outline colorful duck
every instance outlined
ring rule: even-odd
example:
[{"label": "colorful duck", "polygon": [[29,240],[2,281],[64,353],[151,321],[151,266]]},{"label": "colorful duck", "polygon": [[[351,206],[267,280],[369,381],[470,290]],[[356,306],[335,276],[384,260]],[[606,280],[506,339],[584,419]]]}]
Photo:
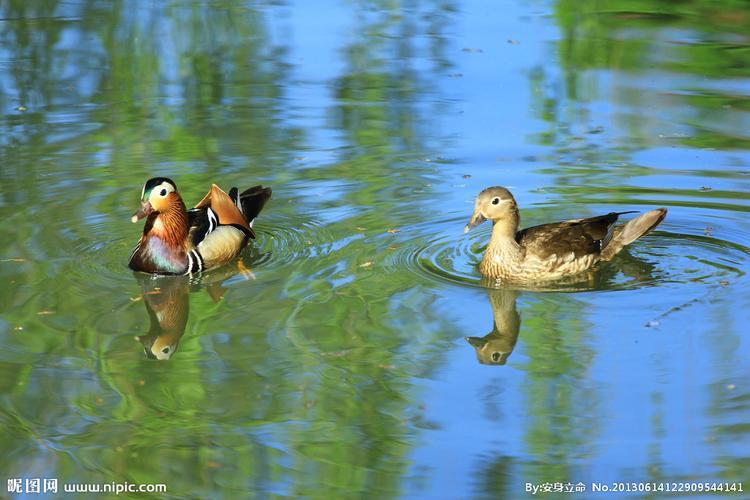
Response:
[{"label": "colorful duck", "polygon": [[237,188],[233,187],[228,194],[213,183],[209,192],[194,208],[187,210],[174,181],[165,177],[157,177],[148,180],[143,187],[139,209],[131,219],[133,224],[146,217],[146,222],[139,242],[134,249],[129,260],[129,267],[134,270],[148,273],[173,275],[180,274],[188,275],[217,267],[235,258],[255,234],[252,227],[255,219],[271,196],[271,188],[254,186],[239,194]]}]

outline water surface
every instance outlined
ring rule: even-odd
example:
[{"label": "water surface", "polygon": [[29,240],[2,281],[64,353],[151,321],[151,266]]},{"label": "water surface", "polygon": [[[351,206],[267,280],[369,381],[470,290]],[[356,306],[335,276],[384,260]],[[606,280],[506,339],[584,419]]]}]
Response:
[{"label": "water surface", "polygon": [[[494,2],[439,0],[420,2],[4,2],[0,7],[0,213],[4,219],[0,253],[0,476],[94,483],[166,483],[169,497],[331,497],[520,498],[527,483],[613,481],[742,481],[750,491],[750,329],[750,221],[750,7],[744,2],[607,0],[602,2]],[[521,205],[523,226],[622,210],[670,209],[659,229],[583,280],[537,289],[486,289],[475,270],[491,228],[462,233],[479,190],[496,183],[510,187]],[[129,222],[144,180],[157,174],[173,177],[187,203],[197,203],[213,181],[224,187],[270,184],[275,194],[256,224],[258,239],[241,257],[250,273],[237,274],[234,264],[196,280],[138,278],[124,265],[141,229]],[[159,310],[169,310],[171,323],[159,322]]]}]

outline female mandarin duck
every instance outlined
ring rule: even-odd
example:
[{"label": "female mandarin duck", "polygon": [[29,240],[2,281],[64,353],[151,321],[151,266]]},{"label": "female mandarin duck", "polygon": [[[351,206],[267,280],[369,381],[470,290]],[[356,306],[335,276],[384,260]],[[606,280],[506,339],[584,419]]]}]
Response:
[{"label": "female mandarin duck", "polygon": [[251,187],[239,195],[237,188],[233,187],[228,194],[214,184],[209,192],[193,209],[187,210],[174,182],[169,178],[157,177],[147,181],[144,185],[141,197],[140,208],[131,219],[134,223],[146,217],[142,237],[130,256],[129,265],[132,270],[161,274],[191,274],[220,266],[237,256],[255,234],[252,228],[253,222],[271,195],[271,189],[260,186]]},{"label": "female mandarin duck", "polygon": [[627,245],[654,229],[666,217],[667,209],[660,208],[645,213],[619,226],[614,225],[620,215],[633,212],[615,212],[591,218],[570,220],[535,226],[519,231],[520,220],[518,207],[512,194],[505,187],[491,187],[482,191],[476,199],[473,215],[465,228],[465,233],[488,219],[493,223],[492,235],[479,267],[481,274],[492,279],[511,282],[535,282],[555,279],[588,270],[600,261],[608,261]]}]

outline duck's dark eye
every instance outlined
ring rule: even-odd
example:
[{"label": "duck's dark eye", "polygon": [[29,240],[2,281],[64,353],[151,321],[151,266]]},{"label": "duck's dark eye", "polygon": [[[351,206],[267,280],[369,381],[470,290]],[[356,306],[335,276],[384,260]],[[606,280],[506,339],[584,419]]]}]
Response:
[{"label": "duck's dark eye", "polygon": [[160,194],[162,197],[166,196],[167,192],[167,190],[166,189],[162,189],[160,193]]},{"label": "duck's dark eye", "polygon": [[498,205],[500,201],[500,198],[498,197],[496,197],[492,199],[491,203],[494,205]]},{"label": "duck's dark eye", "polygon": [[501,356],[499,352],[493,352],[491,356],[493,362],[498,362]]},{"label": "duck's dark eye", "polygon": [[162,349],[162,353],[165,354],[169,354],[170,351],[169,347],[166,347]]}]

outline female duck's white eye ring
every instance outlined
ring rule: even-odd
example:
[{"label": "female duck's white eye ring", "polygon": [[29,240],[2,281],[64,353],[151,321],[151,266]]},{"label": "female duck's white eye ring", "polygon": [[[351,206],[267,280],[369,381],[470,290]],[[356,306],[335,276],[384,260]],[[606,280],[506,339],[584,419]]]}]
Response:
[{"label": "female duck's white eye ring", "polygon": [[498,205],[500,202],[500,198],[498,197],[496,197],[492,199],[491,202],[493,205]]}]

